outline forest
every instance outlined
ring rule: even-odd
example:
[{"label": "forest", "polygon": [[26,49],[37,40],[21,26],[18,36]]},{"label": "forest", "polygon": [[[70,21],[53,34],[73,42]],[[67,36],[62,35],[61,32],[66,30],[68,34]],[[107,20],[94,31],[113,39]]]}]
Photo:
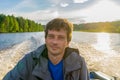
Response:
[{"label": "forest", "polygon": [[120,33],[120,21],[114,21],[110,22],[102,22],[90,23],[78,24],[74,24],[74,31],[84,31],[87,32],[85,31],[90,32],[102,32],[115,33]]},{"label": "forest", "polygon": [[5,16],[7,15],[1,14],[0,15],[0,33],[13,32],[32,32],[43,31],[43,27],[41,24],[35,23],[34,21],[27,19],[22,18],[24,17],[16,17],[12,15],[11,16],[9,15]]},{"label": "forest", "polygon": [[[26,19],[22,17],[16,17],[12,15],[11,16],[9,15],[0,14],[0,33],[11,32],[37,32],[42,31],[44,30],[44,26],[46,25],[42,25],[39,23],[35,23],[34,21],[27,19]],[[91,32],[103,32],[116,33],[120,33],[120,21],[113,21],[111,22],[100,22],[88,23],[74,24],[74,31],[78,31]]]}]

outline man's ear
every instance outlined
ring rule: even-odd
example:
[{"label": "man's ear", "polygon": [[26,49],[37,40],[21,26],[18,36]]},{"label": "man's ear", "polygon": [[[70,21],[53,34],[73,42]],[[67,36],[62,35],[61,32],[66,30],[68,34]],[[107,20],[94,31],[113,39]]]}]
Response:
[{"label": "man's ear", "polygon": [[46,37],[45,39],[45,44],[46,42]]},{"label": "man's ear", "polygon": [[70,41],[67,42],[67,47],[69,47]]}]

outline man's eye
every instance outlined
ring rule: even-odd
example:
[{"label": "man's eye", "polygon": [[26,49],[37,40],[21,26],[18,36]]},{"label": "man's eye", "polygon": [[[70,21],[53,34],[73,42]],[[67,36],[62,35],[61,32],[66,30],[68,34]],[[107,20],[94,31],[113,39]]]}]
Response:
[{"label": "man's eye", "polygon": [[63,40],[66,38],[62,36],[61,36],[59,37],[58,38],[58,39]]},{"label": "man's eye", "polygon": [[48,38],[54,38],[54,36],[52,35],[48,35]]}]

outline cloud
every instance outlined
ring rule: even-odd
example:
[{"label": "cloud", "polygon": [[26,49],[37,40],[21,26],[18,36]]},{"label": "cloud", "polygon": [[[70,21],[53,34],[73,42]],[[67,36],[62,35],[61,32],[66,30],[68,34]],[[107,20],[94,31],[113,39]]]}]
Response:
[{"label": "cloud", "polygon": [[51,7],[51,3],[49,2],[46,1],[48,0],[22,0],[22,1],[15,5],[11,8],[7,9],[7,12],[31,12],[39,10],[43,10],[47,9]]},{"label": "cloud", "polygon": [[62,0],[48,0],[49,2],[56,5],[62,2]]},{"label": "cloud", "polygon": [[67,19],[75,24],[85,23],[86,21],[82,18],[84,17],[74,17],[70,18],[67,18]]},{"label": "cloud", "polygon": [[83,3],[89,0],[73,0],[74,3]]},{"label": "cloud", "polygon": [[54,9],[61,11],[69,11],[74,10],[83,9],[90,6],[95,4],[98,0],[48,0],[47,4],[49,2],[48,6],[49,5],[52,5],[48,7],[50,8],[48,9],[53,9],[56,10]]},{"label": "cloud", "polygon": [[47,23],[45,22],[48,21],[59,16],[59,12],[58,11],[48,10],[38,10],[40,11],[36,11],[29,13],[22,12],[20,13],[14,13],[15,16],[18,17],[16,16],[21,16],[27,19],[34,20],[36,22],[38,22],[43,24]]},{"label": "cloud", "polygon": [[[9,6],[6,9],[3,10],[4,13],[10,14],[9,13],[14,13],[14,12],[27,12],[27,11],[33,11],[33,9],[35,9],[36,6],[33,0],[21,0],[21,2],[15,4],[13,3],[13,4],[11,4],[12,5],[12,7],[9,7]],[[14,4],[14,5],[13,5]]]},{"label": "cloud", "polygon": [[[37,6],[33,0],[23,0],[23,1],[16,5],[15,7],[15,11],[20,11],[26,12],[27,11],[27,8],[28,10],[31,9],[31,11],[36,8],[37,8]],[[26,11],[25,11],[25,10],[26,10]]]},{"label": "cloud", "polygon": [[[44,24],[50,20],[56,17],[61,17],[66,18],[70,20],[75,23],[80,23],[90,21],[100,21],[108,19],[110,20],[110,19],[112,20],[111,16],[112,17],[118,17],[119,19],[119,16],[117,16],[119,13],[119,8],[117,4],[117,6],[113,4],[113,1],[116,2],[120,2],[119,0],[89,0],[22,0],[21,2],[17,3],[14,7],[10,9],[6,9],[5,14],[14,14],[16,16],[22,16],[22,17],[30,19]],[[115,15],[111,15],[114,14],[111,12],[114,12]],[[112,6],[114,7],[111,7]]]},{"label": "cloud", "polygon": [[96,2],[96,0],[36,0],[38,1],[34,0],[22,0],[22,1],[18,3],[20,4],[17,4],[13,7],[10,9],[5,10],[8,12],[6,13],[13,12],[31,12],[39,10],[46,10],[47,9],[61,11],[69,11],[73,10],[84,9],[86,7],[87,7]]},{"label": "cloud", "polygon": [[86,16],[85,20],[88,22],[99,22],[108,21],[112,21],[120,19],[120,14],[119,16],[120,12],[120,6],[118,5],[117,5],[110,0],[102,0],[100,1],[96,4],[86,9],[80,11],[82,15],[83,12],[84,16]]},{"label": "cloud", "polygon": [[112,1],[116,3],[116,4],[120,6],[120,0],[110,0]]},{"label": "cloud", "polygon": [[[62,12],[54,10],[48,10],[50,9],[46,10],[41,10],[29,13],[14,13],[14,15],[19,16],[23,16],[23,17],[28,19],[33,20],[36,22],[40,23],[45,24],[50,20],[57,17],[66,18],[73,22],[74,23],[81,23],[85,22],[84,18],[86,18],[84,16],[80,15],[79,11],[77,12],[78,11],[72,12],[64,12],[60,11]],[[78,15],[79,13],[79,17]]]},{"label": "cloud", "polygon": [[60,7],[66,7],[70,4],[64,3],[59,4],[62,6]]},{"label": "cloud", "polygon": [[99,1],[97,0],[73,0],[75,1],[69,0],[70,1],[66,0],[62,2],[63,3],[67,4],[67,6],[63,7],[62,8],[61,3],[58,4],[56,5],[57,9],[58,10],[62,11],[66,11],[79,10],[84,9],[97,3]]}]

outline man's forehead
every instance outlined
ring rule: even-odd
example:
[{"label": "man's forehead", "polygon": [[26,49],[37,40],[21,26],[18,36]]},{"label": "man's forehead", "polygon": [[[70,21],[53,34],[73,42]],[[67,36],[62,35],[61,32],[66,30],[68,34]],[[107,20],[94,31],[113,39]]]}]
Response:
[{"label": "man's forehead", "polygon": [[67,34],[65,30],[58,30],[60,31],[54,30],[48,30],[48,34],[49,34],[62,35],[67,36]]},{"label": "man's forehead", "polygon": [[48,32],[68,32],[64,29],[56,29],[58,30],[54,29],[50,29],[52,30],[48,30]]}]

